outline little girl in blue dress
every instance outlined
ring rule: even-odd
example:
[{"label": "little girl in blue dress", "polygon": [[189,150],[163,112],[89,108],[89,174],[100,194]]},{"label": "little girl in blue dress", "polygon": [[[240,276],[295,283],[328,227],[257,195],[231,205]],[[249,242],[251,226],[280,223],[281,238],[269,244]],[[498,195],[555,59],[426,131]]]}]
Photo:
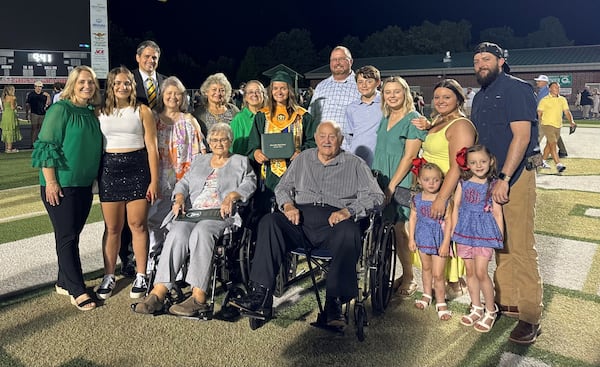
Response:
[{"label": "little girl in blue dress", "polygon": [[436,307],[439,319],[445,321],[450,320],[452,316],[445,301],[445,264],[450,252],[451,224],[451,208],[447,208],[445,218],[441,220],[431,218],[430,213],[432,203],[438,195],[443,179],[443,172],[438,166],[432,163],[427,163],[423,158],[418,158],[413,161],[413,172],[416,177],[417,183],[421,191],[412,198],[409,222],[409,249],[414,252],[418,249],[422,265],[422,271],[423,293],[421,299],[415,300],[415,307],[422,310],[429,306],[432,300],[432,289],[435,289]]},{"label": "little girl in blue dress", "polygon": [[[496,160],[486,147],[481,145],[476,145],[469,148],[463,148],[457,155],[457,161],[462,170],[461,177],[454,196],[454,205],[456,209],[453,215],[454,228],[452,238],[457,243],[457,255],[463,258],[465,263],[467,282],[471,303],[470,314],[462,316],[460,323],[466,326],[473,326],[478,332],[488,332],[494,324],[498,310],[494,302],[494,286],[488,272],[489,264],[495,249],[503,249],[503,220],[502,207],[492,200],[491,192],[496,180]],[[484,307],[481,298],[481,292],[486,302]]]}]

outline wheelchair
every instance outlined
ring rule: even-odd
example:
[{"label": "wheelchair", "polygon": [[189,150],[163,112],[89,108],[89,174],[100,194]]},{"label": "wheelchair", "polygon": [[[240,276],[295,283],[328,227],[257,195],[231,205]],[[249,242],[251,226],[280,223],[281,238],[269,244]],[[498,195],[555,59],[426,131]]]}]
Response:
[{"label": "wheelchair", "polygon": [[[209,309],[192,317],[180,316],[192,319],[207,321],[215,318],[227,321],[234,321],[240,316],[239,309],[227,305],[231,299],[246,296],[250,265],[254,247],[253,228],[257,219],[253,212],[251,203],[236,202],[234,206],[234,216],[237,212],[242,218],[242,225],[238,226],[231,218],[226,218],[227,225],[223,234],[215,243],[211,265],[211,278],[207,292],[207,302]],[[166,314],[169,307],[186,299],[183,289],[188,286],[184,281],[179,280],[174,283],[173,288],[167,296],[163,313]],[[156,277],[157,266],[160,256],[160,252],[151,255],[152,266],[148,276],[148,285],[147,296],[150,292]],[[219,311],[215,313],[216,298],[218,293],[223,293],[224,297],[220,305]]]},{"label": "wheelchair", "polygon": [[[384,314],[393,293],[393,283],[395,278],[396,258],[396,243],[394,227],[393,223],[384,221],[380,207],[369,212],[368,218],[363,218],[361,225],[363,229],[361,254],[356,267],[359,292],[357,297],[352,301],[346,303],[344,314],[347,325],[350,320],[350,310],[352,309],[357,338],[363,342],[365,337],[364,328],[369,323],[366,308],[367,301],[371,302],[372,312],[376,315]],[[343,328],[330,327],[326,325],[327,317],[319,290],[319,284],[327,275],[327,269],[332,257],[328,249],[306,246],[291,251],[282,265],[276,283],[274,294],[279,297],[283,294],[288,286],[306,276],[310,276],[319,310],[316,322],[310,324],[336,332],[343,333]],[[261,326],[264,321],[259,318],[250,318],[250,326],[253,330]],[[306,268],[298,272],[303,258],[306,262]]]}]

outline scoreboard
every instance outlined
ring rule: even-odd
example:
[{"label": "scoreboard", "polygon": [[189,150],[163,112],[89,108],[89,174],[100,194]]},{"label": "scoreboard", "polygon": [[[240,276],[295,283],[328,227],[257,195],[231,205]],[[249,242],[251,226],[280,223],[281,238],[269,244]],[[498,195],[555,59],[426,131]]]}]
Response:
[{"label": "scoreboard", "polygon": [[56,51],[34,50],[20,50],[0,49],[0,84],[7,84],[20,85],[25,84],[32,85],[35,81],[40,80],[45,84],[52,84],[56,82],[65,82],[70,71],[75,67],[81,65],[91,65],[91,61],[90,52],[82,51]]}]

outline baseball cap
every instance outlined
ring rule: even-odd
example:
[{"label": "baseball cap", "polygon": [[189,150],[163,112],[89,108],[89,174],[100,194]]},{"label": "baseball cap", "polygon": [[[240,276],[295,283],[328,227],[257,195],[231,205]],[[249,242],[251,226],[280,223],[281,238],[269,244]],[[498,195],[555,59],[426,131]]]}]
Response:
[{"label": "baseball cap", "polygon": [[497,57],[506,59],[503,65],[503,71],[507,73],[511,70],[507,62],[504,50],[494,43],[490,42],[483,42],[478,44],[474,51],[474,54],[485,52],[492,53]]},{"label": "baseball cap", "polygon": [[39,86],[43,87],[44,86],[43,82],[38,80],[38,82],[37,80],[34,84],[34,86]]},{"label": "baseball cap", "polygon": [[536,78],[534,78],[534,81],[540,81],[549,82],[549,80],[548,76],[544,75],[540,75]]}]

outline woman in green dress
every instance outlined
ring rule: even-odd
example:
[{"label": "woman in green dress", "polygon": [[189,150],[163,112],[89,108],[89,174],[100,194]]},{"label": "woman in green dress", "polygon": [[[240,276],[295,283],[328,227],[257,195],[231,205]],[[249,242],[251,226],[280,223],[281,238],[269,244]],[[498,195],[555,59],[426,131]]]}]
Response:
[{"label": "woman in green dress", "polygon": [[386,207],[384,213],[384,218],[395,223],[395,229],[398,257],[402,265],[403,271],[402,277],[394,284],[394,288],[399,290],[401,297],[412,297],[417,287],[414,278],[411,253],[408,247],[408,237],[405,224],[408,220],[410,212],[409,208],[400,206],[392,199],[396,186],[410,188],[413,180],[413,175],[410,171],[413,159],[417,157],[427,132],[417,129],[410,121],[420,116],[415,109],[409,86],[403,78],[396,76],[391,76],[384,81],[382,87],[382,104],[383,116],[377,134],[377,140],[372,168],[380,173],[380,180],[385,196]]},{"label": "woman in green dress", "polygon": [[2,95],[3,110],[2,119],[0,123],[0,127],[2,130],[2,134],[1,138],[5,145],[5,153],[13,153],[18,152],[19,149],[13,148],[13,143],[20,141],[22,138],[19,127],[16,110],[17,110],[17,105],[15,93],[15,87],[12,85],[8,85],[4,87]]}]

